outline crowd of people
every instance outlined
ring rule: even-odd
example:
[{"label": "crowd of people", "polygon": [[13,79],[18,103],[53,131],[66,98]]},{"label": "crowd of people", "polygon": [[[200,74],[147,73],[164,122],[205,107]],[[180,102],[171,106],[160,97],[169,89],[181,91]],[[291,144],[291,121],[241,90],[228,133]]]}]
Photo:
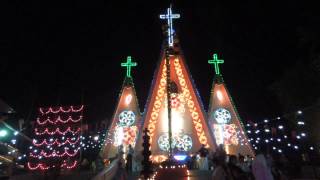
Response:
[{"label": "crowd of people", "polygon": [[227,155],[224,149],[223,145],[221,145],[217,148],[215,152],[211,152],[202,145],[201,149],[194,155],[189,157],[187,161],[187,165],[189,169],[208,170],[212,170],[212,179],[217,180],[249,180],[253,179],[260,180],[284,180],[288,179],[286,174],[285,167],[288,162],[284,155],[282,157],[279,162],[275,162],[270,154],[267,153],[266,149],[262,148],[259,152],[258,150],[255,158],[244,156],[240,154],[238,156],[234,155]]},{"label": "crowd of people", "polygon": [[[240,154],[236,155],[228,155],[224,149],[224,145],[219,145],[215,151],[211,151],[203,145],[194,155],[189,155],[186,160],[186,164],[189,170],[211,171],[212,179],[217,180],[286,180],[292,178],[293,174],[296,170],[291,168],[292,163],[290,164],[285,154],[281,154],[275,158],[268,152],[266,147],[262,147],[256,151],[255,157],[245,156]],[[140,172],[142,169],[141,163],[142,157],[139,156],[140,153],[135,153],[133,148],[131,145],[127,147],[127,151],[123,153],[123,146],[121,145],[118,150],[117,156],[114,158],[119,160],[117,171],[115,177],[121,179],[127,179],[125,177],[134,172]]]}]

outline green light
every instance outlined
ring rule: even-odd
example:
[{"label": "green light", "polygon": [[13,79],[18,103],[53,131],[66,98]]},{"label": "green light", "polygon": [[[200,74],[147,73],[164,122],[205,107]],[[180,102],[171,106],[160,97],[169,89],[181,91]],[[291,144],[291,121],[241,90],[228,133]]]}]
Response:
[{"label": "green light", "polygon": [[219,64],[223,64],[224,62],[224,60],[219,60],[217,55],[216,52],[213,56],[213,60],[209,60],[208,63],[210,64],[214,64],[215,70],[216,75],[220,75],[220,73]]},{"label": "green light", "polygon": [[122,68],[123,67],[126,67],[127,69],[127,77],[131,77],[131,67],[133,67],[137,66],[137,63],[135,62],[131,62],[131,56],[128,56],[127,58],[127,62],[125,63],[121,63]]},{"label": "green light", "polygon": [[5,130],[0,130],[0,137],[4,137],[7,136],[8,132]]}]

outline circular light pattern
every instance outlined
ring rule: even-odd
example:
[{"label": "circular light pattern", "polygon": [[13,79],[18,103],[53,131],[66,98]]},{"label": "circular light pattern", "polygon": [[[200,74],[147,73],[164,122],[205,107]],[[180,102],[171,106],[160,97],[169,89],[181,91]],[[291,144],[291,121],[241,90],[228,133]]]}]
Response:
[{"label": "circular light pattern", "polygon": [[132,125],[135,121],[135,114],[131,111],[123,111],[119,114],[119,118],[118,125],[122,127],[127,127]]},{"label": "circular light pattern", "polygon": [[192,138],[190,136],[186,135],[183,135],[177,139],[177,141],[176,146],[179,151],[187,151],[191,150],[192,146]]},{"label": "circular light pattern", "polygon": [[[172,149],[176,149],[179,151],[187,151],[191,150],[192,146],[192,139],[190,136],[186,135],[184,135],[180,134],[180,135],[173,136],[172,145]],[[169,138],[167,134],[164,134],[159,137],[158,142],[159,148],[164,151],[169,151]]]},{"label": "circular light pattern", "polygon": [[231,118],[231,113],[227,110],[223,108],[217,108],[219,109],[215,110],[214,115],[213,113],[214,118],[217,122],[217,123],[221,124],[225,124],[230,122]]},{"label": "circular light pattern", "polygon": [[[158,139],[158,144],[160,149],[164,151],[169,151],[169,139],[168,134],[165,134],[161,135]],[[173,137],[171,144],[172,142],[171,146],[172,148],[174,147],[176,143],[174,138]]]}]

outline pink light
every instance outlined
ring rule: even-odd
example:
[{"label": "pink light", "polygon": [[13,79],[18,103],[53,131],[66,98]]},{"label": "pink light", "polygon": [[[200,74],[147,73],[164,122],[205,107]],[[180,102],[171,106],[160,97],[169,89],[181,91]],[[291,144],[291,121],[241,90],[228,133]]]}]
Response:
[{"label": "pink light", "polygon": [[71,107],[66,110],[62,108],[64,107],[60,107],[56,110],[55,110],[51,107],[47,110],[45,112],[44,108],[40,108],[39,111],[40,111],[42,115],[52,113],[56,114],[57,113],[61,112],[65,113],[74,112],[78,112],[82,111],[84,106],[82,105],[79,109],[75,109],[73,106],[69,106]]},{"label": "pink light", "polygon": [[34,155],[33,153],[30,153],[30,157],[37,158],[39,158],[41,156],[48,158],[53,157],[63,157],[65,156],[72,157],[76,156],[79,150],[75,150],[73,153],[69,153],[68,150],[66,150],[62,153],[60,154],[55,151],[54,150],[51,154],[47,153],[42,150],[38,155]]},{"label": "pink light", "polygon": [[35,131],[36,135],[45,135],[43,134],[53,135],[57,134],[64,135],[68,133],[69,132],[73,134],[75,134],[79,133],[81,129],[79,127],[77,130],[73,131],[72,132],[71,127],[69,127],[64,131],[60,131],[59,127],[58,129],[57,127],[56,130],[50,132],[48,128],[47,128],[43,131],[42,132],[38,132],[38,130],[36,127]]},{"label": "pink light", "polygon": [[74,145],[80,141],[80,137],[78,137],[77,140],[76,139],[73,143],[70,138],[66,138],[68,139],[62,143],[60,141],[59,143],[57,139],[52,143],[49,142],[49,144],[46,139],[45,139],[40,143],[36,143],[36,141],[33,141],[33,145],[38,147],[43,145],[47,146],[50,145],[49,146],[57,144],[59,146],[65,145],[65,144],[69,143],[70,145]]},{"label": "pink light", "polygon": [[82,120],[83,116],[79,116],[79,118],[77,119],[72,119],[72,118],[70,115],[67,120],[62,120],[60,116],[59,115],[55,121],[53,121],[48,118],[42,122],[41,123],[40,118],[37,118],[37,123],[40,125],[45,125],[46,123],[57,124],[59,122],[64,123],[64,124],[69,122],[73,122],[74,123],[78,122]]}]

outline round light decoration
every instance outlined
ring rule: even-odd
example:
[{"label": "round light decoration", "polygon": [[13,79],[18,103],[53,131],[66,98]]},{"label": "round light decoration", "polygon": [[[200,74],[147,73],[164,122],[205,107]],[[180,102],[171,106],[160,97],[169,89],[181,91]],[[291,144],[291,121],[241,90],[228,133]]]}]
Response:
[{"label": "round light decoration", "polygon": [[225,124],[230,122],[231,120],[231,113],[227,110],[223,108],[217,108],[219,109],[215,110],[213,115],[215,120],[217,121],[217,123],[221,124]]},{"label": "round light decoration", "polygon": [[[186,135],[176,135],[178,136],[174,136],[172,140],[172,149],[176,149],[175,148],[180,151],[187,151],[191,150],[192,146],[192,139],[190,136]],[[158,142],[159,148],[164,151],[169,151],[169,138],[167,134],[164,134],[159,137]]]},{"label": "round light decoration", "polygon": [[135,121],[135,114],[131,111],[123,111],[119,114],[119,118],[118,125],[122,127],[127,127],[132,125]]},{"label": "round light decoration", "polygon": [[[169,151],[169,139],[168,134],[164,134],[160,136],[158,140],[158,145],[161,150],[165,151]],[[174,148],[176,143],[174,138],[173,137],[171,144],[172,142],[171,147]]]},{"label": "round light decoration", "polygon": [[191,150],[192,146],[192,138],[190,136],[186,135],[183,135],[179,137],[178,136],[176,146],[179,151],[187,151]]}]

